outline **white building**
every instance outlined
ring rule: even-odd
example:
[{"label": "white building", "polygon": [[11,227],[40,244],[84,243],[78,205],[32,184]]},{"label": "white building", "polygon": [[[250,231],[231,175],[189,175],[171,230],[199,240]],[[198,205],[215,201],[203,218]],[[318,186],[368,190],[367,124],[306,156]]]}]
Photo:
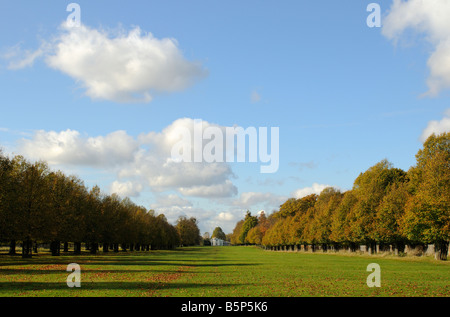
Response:
[{"label": "white building", "polygon": [[211,246],[229,246],[230,244],[230,242],[222,240],[222,239],[215,238],[211,238],[210,240],[211,242]]}]

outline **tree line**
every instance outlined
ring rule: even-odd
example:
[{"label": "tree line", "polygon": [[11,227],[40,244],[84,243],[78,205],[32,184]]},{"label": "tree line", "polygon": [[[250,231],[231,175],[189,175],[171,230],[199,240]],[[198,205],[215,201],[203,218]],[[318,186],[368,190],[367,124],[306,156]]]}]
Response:
[{"label": "tree line", "polygon": [[268,216],[262,212],[257,218],[248,211],[244,219],[238,222],[234,229],[231,240],[233,244],[256,244],[272,249],[283,247],[321,249],[325,251],[329,249],[338,250],[344,248],[354,252],[362,245],[366,246],[371,253],[380,250],[393,250],[396,254],[404,252],[406,246],[434,244],[436,260],[447,260],[450,237],[450,133],[430,136],[416,155],[416,165],[410,168],[407,172],[393,167],[389,161],[382,160],[357,177],[351,190],[343,192],[335,188],[326,188],[318,195],[314,194],[298,199],[291,198],[281,205],[279,209]]},{"label": "tree line", "polygon": [[74,254],[81,254],[82,242],[93,255],[102,247],[104,253],[109,251],[118,252],[120,247],[123,251],[148,251],[152,249],[171,249],[180,245],[192,245],[199,244],[200,238],[197,220],[193,218],[180,217],[175,226],[169,223],[164,215],[137,205],[128,198],[122,198],[115,194],[108,195],[101,192],[99,187],[95,186],[90,189],[76,176],[68,176],[60,171],[52,171],[45,162],[29,162],[23,156],[8,157],[0,151],[0,242],[9,242],[9,254],[16,254],[16,245],[21,241],[23,258],[32,257],[33,252],[37,252],[37,245],[44,243],[49,244],[52,255],[60,255],[62,244],[64,252],[68,252],[69,242],[73,244]]}]

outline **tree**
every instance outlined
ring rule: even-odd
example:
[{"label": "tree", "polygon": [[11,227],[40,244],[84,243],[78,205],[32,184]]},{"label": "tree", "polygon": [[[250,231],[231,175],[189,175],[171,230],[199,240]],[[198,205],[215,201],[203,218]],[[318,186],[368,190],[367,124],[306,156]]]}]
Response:
[{"label": "tree", "polygon": [[312,194],[298,199],[292,198],[288,199],[285,203],[280,206],[280,211],[276,214],[280,217],[284,217],[293,216],[300,212],[300,213],[304,213],[310,208],[314,206],[317,199],[317,195],[316,194]]},{"label": "tree", "polygon": [[222,229],[220,227],[216,227],[213,232],[212,236],[210,237],[215,238],[216,238],[224,240],[226,240],[226,236]]},{"label": "tree", "polygon": [[44,239],[51,241],[51,251],[53,256],[57,256],[60,255],[60,248],[61,240],[69,241],[71,231],[76,225],[72,223],[74,211],[72,198],[74,197],[74,185],[68,177],[59,171],[57,172],[52,172],[47,176],[48,194],[48,214],[46,226],[47,230]]},{"label": "tree", "polygon": [[383,198],[377,209],[375,220],[375,224],[374,235],[377,241],[386,244],[393,244],[396,253],[403,252],[405,244],[407,243],[407,238],[402,232],[401,228],[402,222],[405,212],[406,203],[410,197],[409,191],[407,189],[409,183],[397,183],[390,187],[389,191]]},{"label": "tree", "polygon": [[32,257],[32,241],[42,238],[46,231],[46,225],[49,221],[48,214],[49,209],[48,202],[48,189],[47,176],[49,172],[48,166],[43,162],[28,163],[22,156],[16,156],[13,160],[12,176],[14,180],[15,193],[13,195],[14,199],[14,203],[16,235],[22,242],[22,257],[27,258]]},{"label": "tree", "polygon": [[84,241],[89,243],[90,254],[96,254],[98,247],[98,243],[101,239],[101,224],[102,220],[101,213],[101,206],[102,196],[100,188],[98,186],[94,186],[89,192],[86,198],[85,221],[86,225],[86,229]]},{"label": "tree", "polygon": [[[12,160],[4,156],[0,150],[0,241],[10,240],[10,254],[15,254],[16,241],[22,242],[22,257],[31,257],[33,242],[37,253],[37,242],[50,242],[52,255],[59,255],[61,242],[64,242],[64,252],[68,251],[69,242],[74,242],[74,254],[81,254],[81,242],[86,242],[86,248],[95,254],[98,250],[98,243],[103,242],[103,251],[107,253],[111,246],[115,252],[119,252],[119,241],[124,249],[145,251],[151,248],[172,248],[180,244],[180,236],[175,227],[169,223],[163,214],[156,216],[154,211],[135,204],[128,198],[121,199],[117,194],[107,195],[103,194],[97,185],[88,190],[81,180],[74,176],[67,176],[61,171],[51,171],[45,162],[30,163],[21,156],[15,156]],[[196,218],[186,219],[189,231],[189,244],[198,244],[200,238]]]},{"label": "tree", "polygon": [[369,168],[366,172],[360,174],[354,183],[353,192],[357,200],[351,211],[350,224],[350,237],[352,242],[365,244],[370,247],[371,252],[375,250],[376,238],[376,224],[375,219],[377,214],[377,210],[383,198],[390,189],[391,186],[397,183],[405,182],[407,173],[400,169],[394,168],[391,163],[386,160],[382,161]]},{"label": "tree", "polygon": [[8,157],[4,156],[0,149],[0,241],[10,240],[10,249],[9,254],[15,254],[16,250],[16,242],[17,234],[16,230],[17,226],[16,219],[13,208],[15,191],[17,187],[14,184],[14,180],[12,177],[12,172],[13,166],[12,162]]},{"label": "tree", "polygon": [[240,240],[240,238],[244,222],[244,220],[241,220],[236,223],[236,224],[231,235],[230,240],[231,244],[236,245],[243,244],[243,241]]},{"label": "tree", "polygon": [[350,218],[352,214],[351,211],[354,207],[357,201],[357,199],[354,194],[352,190],[351,190],[344,193],[341,201],[339,205],[331,216],[331,225],[330,240],[335,243],[343,245],[350,248],[350,249],[355,251],[356,245],[350,238]]},{"label": "tree", "polygon": [[450,237],[450,133],[444,133],[437,136],[433,134],[425,141],[422,149],[416,154],[417,164],[410,171],[412,197],[407,201],[405,215],[403,223],[403,232],[410,240],[421,241],[425,243],[434,243],[435,247],[435,258],[439,260],[446,260],[447,256]]},{"label": "tree", "polygon": [[256,226],[251,229],[250,230],[247,235],[247,239],[248,243],[253,244],[260,245],[263,243],[263,239],[269,227],[269,222],[266,216],[264,211],[261,211],[259,216],[258,217],[258,221]]},{"label": "tree", "polygon": [[200,232],[196,218],[191,217],[189,219],[181,215],[177,221],[176,228],[179,234],[180,238],[180,242],[182,246],[186,246],[199,245],[201,239]]},{"label": "tree", "polygon": [[330,244],[334,241],[331,239],[332,221],[332,217],[335,211],[338,207],[342,199],[342,195],[340,191],[336,189],[331,187],[326,187],[320,194],[314,207],[315,212],[312,220],[311,229],[311,238],[314,242],[322,245],[324,251],[328,249],[328,244]]},{"label": "tree", "polygon": [[242,243],[247,243],[246,238],[248,233],[251,229],[257,225],[258,221],[257,217],[251,215],[250,211],[247,211],[246,214],[242,228],[242,230],[240,234],[239,239]]},{"label": "tree", "polygon": [[246,241],[250,244],[261,245],[263,237],[263,235],[261,231],[259,226],[256,226],[249,230],[249,231],[247,234]]}]

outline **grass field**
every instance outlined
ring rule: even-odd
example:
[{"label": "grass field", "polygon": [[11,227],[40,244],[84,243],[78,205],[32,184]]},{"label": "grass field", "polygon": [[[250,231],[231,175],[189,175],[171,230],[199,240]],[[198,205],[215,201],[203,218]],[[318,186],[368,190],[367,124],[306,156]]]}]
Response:
[{"label": "grass field", "polygon": [[[253,247],[196,247],[179,249],[174,251],[160,251],[110,254],[53,257],[45,254],[36,256],[31,259],[23,259],[19,256],[0,256],[0,296],[114,296],[201,297],[205,296],[236,297],[341,296],[450,296],[450,262],[438,262],[426,257],[414,258],[400,258],[376,256],[355,256],[334,254],[273,252],[266,251]],[[78,263],[81,267],[81,288],[69,288],[66,283],[67,275],[66,268],[69,263]],[[367,276],[371,273],[365,270],[370,263],[378,263],[381,268],[381,288],[369,288],[366,283]]]}]

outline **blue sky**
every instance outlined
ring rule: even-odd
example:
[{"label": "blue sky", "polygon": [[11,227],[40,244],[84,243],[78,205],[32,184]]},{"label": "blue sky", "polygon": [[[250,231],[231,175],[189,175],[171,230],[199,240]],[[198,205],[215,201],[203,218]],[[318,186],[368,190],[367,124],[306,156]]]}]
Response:
[{"label": "blue sky", "polygon": [[[144,206],[166,214],[172,222],[180,215],[198,217],[202,232],[211,231],[219,225],[228,233],[249,208],[254,214],[263,208],[269,213],[288,197],[319,191],[326,185],[335,186],[343,190],[350,189],[358,174],[385,158],[398,167],[406,170],[415,163],[415,156],[427,134],[449,131],[449,116],[450,63],[448,59],[450,35],[448,22],[439,20],[437,12],[450,12],[450,7],[445,0],[434,0],[434,7],[418,0],[400,1],[377,1],[382,11],[383,28],[369,28],[366,23],[368,1],[200,1],[80,1],[82,30],[74,33],[62,26],[70,13],[65,10],[70,1],[2,1],[0,5],[0,144],[7,153],[22,154],[31,159],[45,159],[54,168],[77,174],[90,186],[99,184],[106,193],[118,191]],[[280,127],[280,168],[275,174],[261,174],[256,163],[223,163],[214,168],[206,164],[173,169],[164,165],[164,155],[169,145],[166,132],[196,119],[223,127]],[[131,71],[121,75],[120,64],[130,54],[142,62],[139,76]],[[110,51],[96,41],[90,48],[93,54],[88,60],[81,52],[94,34],[109,44]],[[132,93],[119,94],[113,76],[123,77]],[[156,47],[165,59],[155,59],[145,52]],[[145,73],[145,65],[155,64],[168,62]],[[79,41],[76,47],[66,41],[74,34]],[[132,45],[129,34],[138,28]],[[108,89],[100,89],[96,84],[107,84]],[[90,153],[85,157],[77,157],[80,152]],[[136,92],[145,96],[134,99]],[[63,44],[68,50],[58,50]]]}]

